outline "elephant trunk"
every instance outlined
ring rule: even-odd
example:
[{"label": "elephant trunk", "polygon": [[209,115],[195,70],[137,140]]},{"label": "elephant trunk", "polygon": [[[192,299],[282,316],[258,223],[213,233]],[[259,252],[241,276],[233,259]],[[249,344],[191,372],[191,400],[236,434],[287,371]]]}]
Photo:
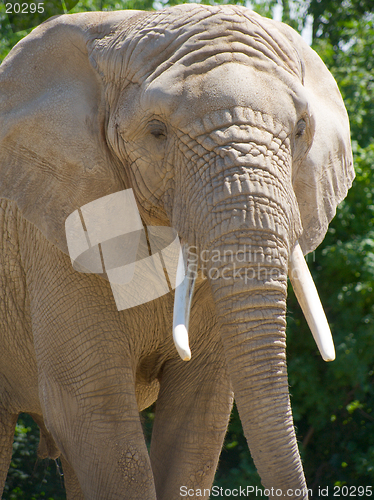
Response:
[{"label": "elephant trunk", "polygon": [[[255,244],[255,233],[247,234],[243,232],[231,235],[214,248],[216,255],[231,255],[232,247],[230,243],[234,238],[240,241],[236,258],[234,253],[232,266],[223,260],[220,266],[210,266],[209,271],[223,342],[236,400],[244,431],[256,466],[265,488],[274,489],[274,497],[282,495],[292,498],[294,490],[307,491],[295,435],[289,397],[286,361],[286,301],[288,252],[285,243],[274,234],[261,233],[261,243]],[[308,496],[300,496],[298,491],[295,497],[303,498]]]},{"label": "elephant trunk", "polygon": [[[286,361],[286,316],[287,272],[291,272],[297,296],[325,359],[333,359],[334,351],[326,321],[315,320],[315,312],[322,314],[316,293],[304,293],[306,288],[310,288],[310,276],[306,280],[306,265],[296,241],[302,230],[298,206],[291,182],[291,149],[288,134],[267,134],[255,127],[241,124],[213,134],[216,148],[209,142],[214,151],[206,155],[204,197],[208,209],[196,206],[193,213],[197,214],[194,227],[200,255],[200,264],[210,282],[228,366],[237,405],[245,434],[256,466],[269,497],[308,498],[308,494],[296,440],[289,397]],[[186,293],[176,296],[180,303],[185,302]],[[267,143],[260,146],[260,140],[267,137]],[[201,201],[201,197],[193,195],[192,199]],[[180,349],[183,355],[190,351]],[[183,319],[186,328],[188,320]]]},{"label": "elephant trunk", "polygon": [[210,220],[205,222],[203,247],[209,251],[210,258],[206,271],[214,297],[221,334],[238,410],[253,459],[269,497],[308,498],[307,490],[294,429],[289,395],[286,360],[286,306],[288,266],[290,251],[300,232],[297,203],[291,185],[289,163],[291,158],[287,154],[269,161],[261,155],[243,157],[236,152],[241,148],[230,145],[223,152],[225,168],[224,187],[213,194],[213,207],[210,211]]}]

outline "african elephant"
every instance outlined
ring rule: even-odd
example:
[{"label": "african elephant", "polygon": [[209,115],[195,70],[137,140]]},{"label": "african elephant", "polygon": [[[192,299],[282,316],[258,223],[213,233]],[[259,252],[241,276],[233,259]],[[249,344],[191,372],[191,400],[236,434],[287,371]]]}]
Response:
[{"label": "african elephant", "polygon": [[[1,259],[1,481],[3,485],[10,460],[15,423],[20,412],[29,412],[41,428],[40,455],[61,456],[68,499],[172,499],[211,487],[228,422],[234,395],[249,447],[265,488],[288,498],[308,498],[296,440],[289,398],[286,362],[286,285],[300,255],[313,251],[322,240],[338,203],[345,197],[354,177],[347,114],[335,81],[315,52],[289,27],[237,6],[208,6],[188,4],[153,12],[129,11],[73,14],[54,17],[38,27],[11,51],[0,69]],[[171,227],[178,233],[184,257],[187,249],[193,247],[197,271],[189,328],[192,361],[184,363],[177,354],[172,341],[174,291],[122,311],[117,309],[109,281],[99,274],[78,272],[71,264],[64,222],[79,209],[103,197],[131,189],[143,227]],[[157,400],[150,454],[146,448],[138,412]],[[318,320],[307,298],[309,287],[300,282],[299,298],[312,322]],[[188,345],[175,338],[181,357],[190,358]],[[191,254],[182,260],[190,271]]]}]

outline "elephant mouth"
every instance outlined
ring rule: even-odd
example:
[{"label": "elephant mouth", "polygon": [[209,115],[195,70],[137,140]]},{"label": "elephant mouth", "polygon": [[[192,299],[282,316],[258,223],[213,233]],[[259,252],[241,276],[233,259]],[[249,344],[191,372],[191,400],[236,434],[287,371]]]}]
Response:
[{"label": "elephant mouth", "polygon": [[[302,252],[300,245],[297,241],[289,257],[288,275],[292,284],[296,297],[301,307],[312,334],[323,359],[326,361],[333,361],[335,358],[335,349],[330,329],[315,285]],[[175,291],[173,324],[173,337],[176,348],[183,361],[187,361],[191,359],[191,353],[189,345],[188,332],[189,317],[196,275],[192,261],[189,260],[188,245],[182,243],[178,266],[178,270],[186,269],[185,277]]]}]

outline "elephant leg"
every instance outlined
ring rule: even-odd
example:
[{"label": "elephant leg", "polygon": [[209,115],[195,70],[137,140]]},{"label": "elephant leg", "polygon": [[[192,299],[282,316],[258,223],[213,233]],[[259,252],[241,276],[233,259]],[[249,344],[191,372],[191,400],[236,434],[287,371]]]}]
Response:
[{"label": "elephant leg", "polygon": [[[130,377],[125,377],[119,372],[111,377],[106,372],[106,377],[111,379],[107,383],[99,380],[98,374],[94,383],[86,382],[85,387],[71,387],[55,382],[50,374],[47,375],[48,381],[42,380],[41,385],[43,393],[43,409],[47,426],[65,459],[63,463],[63,469],[67,474],[67,491],[76,492],[79,484],[84,497],[91,500],[99,500],[106,498],[113,500],[121,500],[125,498],[133,500],[144,499],[155,500],[156,497],[150,461],[144,438],[136,402],[135,391],[132,387],[134,383]],[[80,390],[88,391],[79,395]],[[101,374],[105,371],[101,369]]]},{"label": "elephant leg", "polygon": [[61,453],[74,471],[81,488],[84,498],[91,500],[138,500],[155,500],[156,496],[150,460],[143,433],[136,399],[135,388],[134,350],[129,340],[132,334],[129,315],[121,314],[116,308],[109,282],[96,276],[78,273],[72,269],[70,259],[36,233],[34,240],[36,249],[31,244],[24,248],[25,260],[32,259],[32,266],[27,276],[35,351],[38,365],[39,396],[45,425]]},{"label": "elephant leg", "polygon": [[51,435],[46,428],[42,416],[36,414],[30,413],[30,415],[38,426],[40,431],[40,439],[37,454],[39,459],[45,459],[49,458],[55,461],[60,455],[60,451],[57,447]]},{"label": "elephant leg", "polygon": [[[67,473],[67,490],[77,491],[78,482],[84,497],[91,500],[107,498],[111,500],[121,500],[125,498],[133,500],[144,499],[155,500],[156,496],[150,461],[145,442],[136,401],[133,374],[124,365],[121,370],[101,366],[97,358],[94,368],[97,373],[88,375],[83,372],[65,373],[65,377],[73,380],[76,384],[56,382],[56,374],[49,371],[43,374],[40,385],[43,396],[43,408],[46,425],[70,467],[62,466]],[[107,361],[116,364],[115,356]],[[84,362],[82,358],[78,363],[84,367]],[[89,352],[87,357],[94,356],[94,352]],[[70,468],[76,473],[71,475]]]},{"label": "elephant leg", "polygon": [[38,415],[30,414],[39,427],[40,431],[40,440],[38,450],[38,457],[41,459],[45,459],[49,458],[55,460],[60,458],[62,465],[64,484],[66,491],[67,500],[85,500],[76,475],[73,469],[57,447],[51,435],[46,428],[42,417]]},{"label": "elephant leg", "polygon": [[67,500],[85,500],[77,477],[73,469],[67,460],[66,460],[62,454],[60,458],[61,459],[62,469],[63,471],[64,483],[66,491],[66,496]]},{"label": "elephant leg", "polygon": [[204,352],[196,355],[192,346],[193,355],[191,361],[187,363],[177,359],[167,362],[162,372],[159,396],[156,405],[156,413],[151,442],[151,461],[156,485],[157,499],[161,500],[200,495],[199,488],[203,498],[210,498],[207,489],[211,489],[232,406],[233,396],[227,374],[221,344],[206,346]]},{"label": "elephant leg", "polygon": [[0,498],[5,484],[5,483],[12,456],[14,435],[16,425],[18,417],[18,414],[11,413],[4,409],[1,409],[0,414]]}]

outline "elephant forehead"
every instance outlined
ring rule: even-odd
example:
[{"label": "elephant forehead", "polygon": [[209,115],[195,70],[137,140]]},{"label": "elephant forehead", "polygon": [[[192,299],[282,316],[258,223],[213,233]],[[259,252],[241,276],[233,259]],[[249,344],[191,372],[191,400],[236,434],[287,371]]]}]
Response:
[{"label": "elephant forehead", "polygon": [[232,61],[244,61],[248,64],[248,58],[259,63],[271,64],[302,80],[302,69],[298,54],[286,37],[272,24],[264,22],[262,18],[247,9],[236,6],[183,5],[170,8],[147,15],[127,29],[117,31],[115,35],[108,40],[97,41],[94,57],[109,80],[121,85],[126,81],[141,84],[149,84],[164,72],[175,65],[182,69],[186,78],[190,74],[204,73],[220,64]]},{"label": "elephant forehead", "polygon": [[[296,115],[302,111],[307,105],[306,97],[300,82],[296,81],[292,82],[279,78],[268,72],[239,62],[230,62],[209,70],[207,73],[190,74],[182,79],[180,75],[181,69],[176,66],[167,71],[151,82],[142,95],[141,106],[144,110],[153,110],[157,113],[168,116],[173,124],[177,127],[186,129],[188,125],[198,117],[209,114],[218,110],[232,110],[239,107],[255,110],[261,115],[272,116],[274,121],[283,125],[287,129],[294,122]],[[209,132],[215,129],[209,126],[205,131]]]}]

